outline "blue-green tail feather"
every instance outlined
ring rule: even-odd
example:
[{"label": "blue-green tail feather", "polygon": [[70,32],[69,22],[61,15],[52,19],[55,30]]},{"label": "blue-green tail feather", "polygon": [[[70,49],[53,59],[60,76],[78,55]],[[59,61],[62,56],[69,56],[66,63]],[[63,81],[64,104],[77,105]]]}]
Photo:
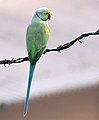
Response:
[{"label": "blue-green tail feather", "polygon": [[28,80],[28,84],[26,98],[24,108],[24,117],[26,115],[28,107],[29,97],[31,84],[34,71],[35,67],[35,65],[30,64],[29,76]]}]

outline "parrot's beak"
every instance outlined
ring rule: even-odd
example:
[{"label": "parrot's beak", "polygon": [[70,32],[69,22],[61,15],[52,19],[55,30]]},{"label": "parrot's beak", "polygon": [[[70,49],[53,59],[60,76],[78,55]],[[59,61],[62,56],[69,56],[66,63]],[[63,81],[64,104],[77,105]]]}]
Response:
[{"label": "parrot's beak", "polygon": [[48,19],[51,19],[51,16],[49,12],[48,15]]}]

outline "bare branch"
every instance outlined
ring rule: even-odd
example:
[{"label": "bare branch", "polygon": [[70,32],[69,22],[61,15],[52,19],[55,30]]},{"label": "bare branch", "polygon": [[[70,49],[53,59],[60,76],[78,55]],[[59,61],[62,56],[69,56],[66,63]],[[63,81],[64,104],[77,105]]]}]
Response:
[{"label": "bare branch", "polygon": [[25,57],[16,59],[12,58],[11,60],[6,60],[8,59],[2,60],[1,59],[0,64],[3,64],[6,68],[6,64],[10,65],[11,64],[16,63],[20,63],[25,61],[29,61],[28,57]]},{"label": "bare branch", "polygon": [[48,52],[54,51],[58,51],[59,52],[70,47],[76,42],[78,41],[78,42],[82,43],[80,40],[86,37],[94,35],[99,35],[99,30],[98,30],[94,32],[85,33],[79,36],[75,39],[65,44],[61,45],[58,47],[54,49],[46,49],[44,53],[44,54]]},{"label": "bare branch", "polygon": [[[56,48],[50,49],[46,49],[43,54],[53,51],[55,51],[59,52],[66,49],[70,47],[75,43],[78,41],[78,42],[83,43],[79,40],[81,40],[86,37],[94,35],[99,35],[99,30],[98,30],[94,32],[85,33],[79,36],[75,39],[69,42],[59,46]],[[21,63],[25,61],[29,61],[28,57],[20,57],[22,58],[14,59],[14,58],[10,60],[4,59],[6,60],[1,60],[0,62],[1,66],[3,64],[6,68],[6,64],[11,65],[9,64],[17,63]]]}]

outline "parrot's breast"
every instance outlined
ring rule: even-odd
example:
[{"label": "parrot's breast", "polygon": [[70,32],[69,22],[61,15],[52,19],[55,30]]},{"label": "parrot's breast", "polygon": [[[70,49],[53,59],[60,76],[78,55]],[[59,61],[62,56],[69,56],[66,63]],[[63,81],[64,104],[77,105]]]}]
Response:
[{"label": "parrot's breast", "polygon": [[43,53],[45,49],[49,38],[50,32],[50,30],[47,22],[35,22],[33,23],[32,21],[32,24],[30,24],[27,30],[26,39],[27,48],[28,54],[29,59],[32,64],[36,63],[40,57]]}]

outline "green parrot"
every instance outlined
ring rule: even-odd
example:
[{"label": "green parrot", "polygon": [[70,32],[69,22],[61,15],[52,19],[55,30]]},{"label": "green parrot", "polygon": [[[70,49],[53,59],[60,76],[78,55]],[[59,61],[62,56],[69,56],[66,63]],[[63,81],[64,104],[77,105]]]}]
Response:
[{"label": "green parrot", "polygon": [[31,84],[34,70],[37,62],[43,53],[45,49],[49,38],[50,32],[49,26],[47,20],[51,18],[50,11],[48,8],[44,7],[37,9],[35,12],[31,22],[29,25],[27,29],[26,36],[26,44],[28,53],[28,57],[30,62],[30,67],[29,74],[28,83],[26,97],[24,108],[24,116],[26,115],[28,107],[29,97]]}]

